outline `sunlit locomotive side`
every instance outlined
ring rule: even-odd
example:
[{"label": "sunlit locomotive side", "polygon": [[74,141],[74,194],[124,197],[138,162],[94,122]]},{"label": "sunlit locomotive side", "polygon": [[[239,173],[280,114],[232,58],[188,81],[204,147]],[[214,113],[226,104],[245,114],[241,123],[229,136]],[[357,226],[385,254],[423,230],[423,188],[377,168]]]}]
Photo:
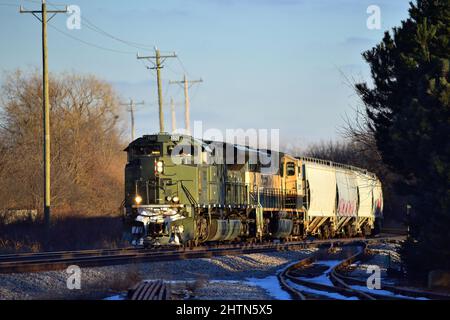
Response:
[{"label": "sunlit locomotive side", "polygon": [[[177,245],[196,245],[207,242],[257,242],[265,240],[303,238],[310,235],[322,238],[337,237],[349,237],[372,234],[377,222],[382,216],[383,202],[381,184],[375,175],[362,169],[322,160],[292,156],[284,153],[253,149],[245,146],[223,144],[219,147],[211,148],[211,142],[198,140],[188,136],[174,136],[162,134],[147,135],[133,141],[125,150],[128,154],[128,162],[125,169],[125,186],[124,217],[132,243],[152,246],[172,244]],[[260,156],[270,159],[270,165],[256,161]]]}]

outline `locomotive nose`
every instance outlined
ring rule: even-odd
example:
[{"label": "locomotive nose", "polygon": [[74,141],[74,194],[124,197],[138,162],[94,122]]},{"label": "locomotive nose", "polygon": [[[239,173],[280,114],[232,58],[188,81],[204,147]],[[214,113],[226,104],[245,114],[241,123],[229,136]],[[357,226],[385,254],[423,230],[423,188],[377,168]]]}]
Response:
[{"label": "locomotive nose", "polygon": [[125,173],[126,181],[125,179],[126,190],[125,201],[127,205],[131,206],[155,204],[159,198],[158,177],[164,170],[163,162],[155,157],[148,157],[144,158],[135,159],[126,165]]}]

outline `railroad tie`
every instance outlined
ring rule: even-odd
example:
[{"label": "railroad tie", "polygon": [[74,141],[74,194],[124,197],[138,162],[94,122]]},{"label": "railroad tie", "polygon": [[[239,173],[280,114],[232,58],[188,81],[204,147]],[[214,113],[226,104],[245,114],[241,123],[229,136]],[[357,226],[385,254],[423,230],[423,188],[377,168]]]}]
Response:
[{"label": "railroad tie", "polygon": [[138,290],[142,284],[142,282],[139,282],[134,285],[129,289],[128,290],[128,299],[132,299],[135,294]]},{"label": "railroad tie", "polygon": [[161,290],[162,286],[162,281],[156,281],[155,285],[153,286],[151,290],[148,290],[146,294],[142,300],[155,300],[154,298],[159,290]]},{"label": "railroad tie", "polygon": [[142,292],[138,300],[150,300],[149,297],[150,296],[154,293],[153,292],[159,288],[159,281],[154,281],[156,282],[148,282],[146,285],[146,290]]},{"label": "railroad tie", "polygon": [[171,300],[171,295],[170,284],[166,284],[165,287],[165,293],[163,297],[163,300]]},{"label": "railroad tie", "polygon": [[131,299],[132,300],[143,300],[144,296],[145,296],[147,291],[151,289],[152,287],[156,285],[156,282],[149,282],[143,281],[145,282],[141,282],[139,286],[133,295]]},{"label": "railroad tie", "polygon": [[162,284],[158,294],[156,297],[156,294],[154,300],[163,300],[164,295],[165,297],[166,286],[163,284]]},{"label": "railroad tie", "polygon": [[136,299],[139,294],[141,289],[144,284],[145,283],[139,282],[130,289],[129,288],[128,295],[129,299],[132,300]]},{"label": "railroad tie", "polygon": [[166,300],[170,299],[170,291],[167,285],[161,280],[154,281],[143,281],[139,283],[134,286],[129,290],[129,294],[130,300]]}]

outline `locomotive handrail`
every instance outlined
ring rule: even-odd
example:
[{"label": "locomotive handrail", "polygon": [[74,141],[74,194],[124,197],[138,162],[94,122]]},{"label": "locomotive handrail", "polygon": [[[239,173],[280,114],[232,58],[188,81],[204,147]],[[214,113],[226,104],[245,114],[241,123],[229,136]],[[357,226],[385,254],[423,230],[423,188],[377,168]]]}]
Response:
[{"label": "locomotive handrail", "polygon": [[184,185],[182,181],[180,181],[182,189],[186,195],[188,199],[191,204],[192,205],[197,206],[198,204],[195,199],[189,191]]}]

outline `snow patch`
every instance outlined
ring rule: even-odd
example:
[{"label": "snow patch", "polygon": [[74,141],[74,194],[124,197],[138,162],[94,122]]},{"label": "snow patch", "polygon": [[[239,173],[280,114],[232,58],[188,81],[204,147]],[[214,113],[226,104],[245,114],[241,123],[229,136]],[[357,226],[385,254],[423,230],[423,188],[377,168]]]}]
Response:
[{"label": "snow patch", "polygon": [[313,294],[316,294],[321,296],[325,296],[333,299],[344,300],[359,300],[359,298],[355,296],[350,296],[350,297],[342,295],[338,293],[319,290],[318,290],[301,285],[300,285],[289,280],[287,280],[288,284],[292,287],[302,292]]},{"label": "snow patch", "polygon": [[355,285],[351,286],[351,287],[357,290],[366,292],[368,293],[385,295],[395,297],[407,299],[416,300],[429,300],[428,298],[422,297],[414,297],[397,294],[393,292],[385,290],[379,289],[370,289],[364,286]]},{"label": "snow patch", "polygon": [[309,282],[312,282],[326,285],[330,286],[334,286],[330,279],[329,279],[328,275],[334,267],[342,262],[343,261],[337,260],[325,260],[321,261],[318,261],[313,264],[316,265],[323,265],[328,267],[328,269],[322,274],[316,277],[310,278],[303,277],[299,277],[299,279],[305,280]]},{"label": "snow patch", "polygon": [[247,278],[245,282],[243,282],[249,285],[258,286],[262,288],[269,294],[274,298],[278,300],[291,300],[291,299],[290,295],[281,288],[279,281],[277,277],[278,276],[269,276],[265,278]]},{"label": "snow patch", "polygon": [[121,294],[112,296],[102,299],[105,300],[117,301],[120,300],[126,300],[126,294],[124,293]]}]

